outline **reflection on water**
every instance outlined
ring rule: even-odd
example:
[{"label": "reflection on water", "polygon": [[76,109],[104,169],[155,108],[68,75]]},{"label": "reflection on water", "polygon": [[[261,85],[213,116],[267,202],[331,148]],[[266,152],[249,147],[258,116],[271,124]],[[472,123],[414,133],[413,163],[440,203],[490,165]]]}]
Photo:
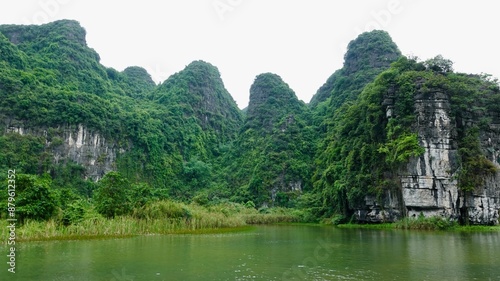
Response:
[{"label": "reflection on water", "polygon": [[9,274],[6,262],[0,276],[0,280],[114,280],[118,281],[133,280],[441,280],[500,280],[500,233],[451,233],[392,230],[344,229],[322,226],[305,226],[259,226],[252,231],[232,234],[145,236],[123,239],[87,241],[33,242],[20,243],[16,274]]}]

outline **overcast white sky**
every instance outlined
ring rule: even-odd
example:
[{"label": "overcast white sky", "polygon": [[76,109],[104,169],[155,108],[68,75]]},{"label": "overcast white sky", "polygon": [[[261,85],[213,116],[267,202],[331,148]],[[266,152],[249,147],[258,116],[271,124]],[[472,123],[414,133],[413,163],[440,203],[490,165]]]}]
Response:
[{"label": "overcast white sky", "polygon": [[148,70],[156,82],[163,81],[195,60],[204,60],[218,67],[226,87],[241,109],[248,105],[249,89],[256,75],[266,72],[272,72],[281,76],[304,102],[308,102],[317,90],[334,71],[342,67],[344,55],[348,42],[362,32],[374,29],[383,29],[389,32],[403,54],[417,56],[424,60],[440,54],[453,61],[455,70],[468,73],[488,73],[500,78],[499,2],[492,0],[466,1],[392,0],[234,0],[100,0],[1,0],[0,5],[0,24],[39,24],[61,19],[76,19],[87,30],[87,44],[100,54],[102,64],[121,71],[128,66],[141,66]]}]

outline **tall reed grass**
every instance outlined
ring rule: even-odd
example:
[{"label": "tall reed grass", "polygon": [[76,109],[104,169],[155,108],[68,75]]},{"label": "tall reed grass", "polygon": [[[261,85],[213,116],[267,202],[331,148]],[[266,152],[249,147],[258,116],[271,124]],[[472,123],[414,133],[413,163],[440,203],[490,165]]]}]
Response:
[{"label": "tall reed grass", "polygon": [[[50,240],[85,239],[98,238],[125,237],[137,235],[190,233],[203,233],[219,231],[223,232],[236,229],[243,229],[250,224],[266,224],[282,222],[298,222],[300,218],[286,209],[279,209],[263,214],[252,208],[248,208],[240,204],[227,203],[206,207],[193,204],[186,204],[169,200],[164,200],[151,203],[141,208],[137,209],[131,214],[127,216],[121,216],[109,219],[103,217],[92,210],[88,210],[84,219],[77,223],[66,226],[55,218],[48,221],[26,221],[16,229],[16,240],[21,241]],[[0,221],[0,237],[8,237],[7,221]]]}]

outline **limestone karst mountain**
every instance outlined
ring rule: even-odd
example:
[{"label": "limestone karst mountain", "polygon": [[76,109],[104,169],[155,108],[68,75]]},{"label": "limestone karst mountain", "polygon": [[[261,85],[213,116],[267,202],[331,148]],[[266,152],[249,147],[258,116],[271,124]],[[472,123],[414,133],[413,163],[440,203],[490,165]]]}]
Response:
[{"label": "limestone karst mountain", "polygon": [[[347,217],[354,216],[357,220],[372,222],[391,221],[406,216],[440,216],[453,220],[469,221],[485,224],[496,224],[498,220],[499,198],[499,135],[498,102],[500,91],[497,83],[482,76],[453,73],[449,67],[437,67],[431,64],[437,60],[421,62],[402,57],[366,87],[354,103],[345,104],[336,111],[335,117],[319,152],[314,180],[315,190],[322,195],[325,212],[341,212]],[[439,63],[450,63],[438,57]]]},{"label": "limestone karst mountain", "polygon": [[251,200],[260,205],[286,206],[291,207],[295,205],[295,199],[309,187],[309,183],[312,159],[314,152],[314,137],[313,128],[308,124],[309,110],[303,102],[298,100],[294,92],[277,74],[265,73],[257,76],[250,89],[250,100],[244,124],[238,137],[228,154],[225,161],[228,165],[224,173],[227,179],[227,184],[234,189],[235,196],[238,200],[247,201]]},{"label": "limestone karst mountain", "polygon": [[50,178],[53,190],[69,189],[79,198],[92,198],[95,182],[111,171],[133,183],[151,187],[138,190],[141,197],[169,197],[186,201],[209,202],[233,201],[257,206],[278,206],[299,208],[315,219],[337,215],[366,222],[393,221],[405,216],[441,216],[457,221],[497,225],[500,209],[500,93],[498,83],[487,76],[453,72],[451,62],[439,56],[423,62],[403,56],[386,31],[365,32],[349,44],[343,68],[335,72],[320,89],[308,105],[297,99],[293,90],[275,73],[258,74],[250,89],[250,104],[243,114],[225,87],[216,67],[205,61],[194,61],[159,85],[155,84],[146,70],[140,67],[130,67],[121,72],[101,65],[98,53],[87,46],[84,29],[77,21],[63,20],[39,26],[1,25],[0,33],[0,177],[14,167],[18,173]]}]

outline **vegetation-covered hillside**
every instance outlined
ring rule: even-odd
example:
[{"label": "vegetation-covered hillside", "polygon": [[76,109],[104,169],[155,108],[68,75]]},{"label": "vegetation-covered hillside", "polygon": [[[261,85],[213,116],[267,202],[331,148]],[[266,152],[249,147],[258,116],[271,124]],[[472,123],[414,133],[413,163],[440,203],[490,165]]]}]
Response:
[{"label": "vegetation-covered hillside", "polygon": [[292,89],[276,74],[266,73],[257,76],[250,90],[250,101],[245,120],[239,135],[224,160],[227,165],[221,176],[227,179],[227,184],[234,194],[236,200],[251,201],[258,205],[266,204],[293,207],[297,198],[303,191],[309,188],[312,158],[314,151],[314,133],[312,127],[308,124],[309,116],[309,110],[305,104],[297,99]]},{"label": "vegetation-covered hillside", "polygon": [[[263,208],[268,206],[297,208],[309,213],[308,219],[317,219],[340,214],[346,218],[363,205],[366,196],[374,196],[382,200],[388,190],[400,190],[400,176],[409,160],[418,158],[428,148],[422,146],[415,109],[415,98],[437,90],[448,95],[451,105],[448,113],[456,127],[456,147],[459,153],[456,175],[459,187],[464,196],[483,184],[485,178],[496,173],[495,150],[485,150],[487,136],[495,138],[494,124],[498,123],[500,94],[497,83],[485,76],[453,73],[451,62],[439,56],[423,63],[403,56],[386,31],[365,32],[349,44],[343,68],[335,72],[318,91],[308,105],[298,100],[293,90],[275,73],[258,74],[250,88],[250,104],[243,114],[225,88],[216,67],[204,61],[194,61],[159,85],[155,84],[145,69],[131,66],[121,72],[101,65],[98,54],[86,45],[84,29],[76,21],[64,20],[38,26],[0,25],[0,177],[5,179],[10,168],[20,175],[20,214],[29,219],[45,219],[56,216],[66,224],[77,222],[89,208],[109,217],[131,214],[142,216],[143,212],[161,212],[166,205],[150,203],[169,198],[206,205],[228,202],[243,203],[248,207]],[[62,147],[83,146],[63,137],[64,130],[81,135],[84,128],[105,140],[98,143],[107,151],[117,151],[111,170],[96,183],[88,173],[88,167],[61,155]],[[102,164],[110,155],[101,155],[92,165]],[[178,210],[179,217],[190,217],[189,211]],[[388,114],[388,99],[392,107]]]},{"label": "vegetation-covered hillside", "polygon": [[345,102],[355,100],[366,84],[370,83],[376,76],[389,67],[391,63],[397,60],[402,54],[387,32],[378,30],[370,32],[366,32],[362,34],[357,38],[349,43],[347,52],[344,57],[344,64],[343,68],[338,70],[329,77],[323,86],[321,86],[311,100],[309,105],[316,107],[320,103],[327,101],[329,107],[335,110]]},{"label": "vegetation-covered hillside", "polygon": [[[322,208],[321,215],[328,216],[337,213],[349,217],[357,209],[362,209],[367,195],[381,199],[389,191],[399,197],[401,192],[401,180],[399,176],[404,175],[407,163],[411,157],[420,157],[428,147],[422,147],[418,129],[427,125],[420,123],[415,108],[416,99],[425,99],[433,93],[443,93],[451,106],[445,110],[451,118],[452,132],[456,130],[450,149],[458,150],[459,159],[450,159],[453,171],[446,171],[458,178],[458,188],[465,196],[475,190],[481,188],[485,177],[496,173],[497,169],[492,162],[499,159],[486,158],[486,151],[481,150],[479,134],[486,135],[495,132],[492,122],[497,123],[498,105],[500,94],[498,84],[482,76],[453,73],[451,61],[438,57],[424,62],[402,57],[365,87],[355,102],[345,104],[338,109],[332,126],[323,141],[322,148],[316,160],[317,167],[314,177],[314,189]],[[388,100],[391,105],[388,109]]]},{"label": "vegetation-covered hillside", "polygon": [[[40,26],[0,26],[0,112],[2,131],[0,153],[2,173],[15,166],[16,172],[38,175],[49,174],[56,188],[67,188],[82,196],[91,196],[96,184],[87,179],[86,168],[71,161],[54,161],[55,152],[63,143],[58,134],[64,127],[75,128],[80,125],[100,133],[112,145],[122,151],[114,165],[120,176],[134,182],[147,184],[159,196],[190,198],[196,189],[211,181],[210,177],[197,180],[192,177],[201,177],[211,166],[226,144],[235,138],[242,123],[242,116],[234,101],[225,88],[215,67],[203,61],[194,62],[159,86],[155,85],[148,73],[140,67],[130,67],[121,72],[100,65],[97,53],[85,45],[85,31],[77,22],[64,20]],[[41,129],[47,133],[43,135],[19,135],[15,133],[6,133],[12,126],[26,129]]]}]

